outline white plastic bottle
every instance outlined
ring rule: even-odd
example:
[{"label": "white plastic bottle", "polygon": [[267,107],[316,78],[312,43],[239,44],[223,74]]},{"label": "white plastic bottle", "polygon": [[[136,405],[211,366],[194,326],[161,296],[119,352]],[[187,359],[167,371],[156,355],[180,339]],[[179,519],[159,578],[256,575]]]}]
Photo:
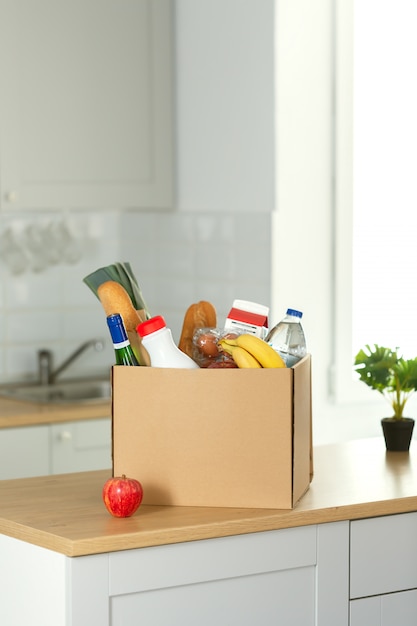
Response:
[{"label": "white plastic bottle", "polygon": [[164,318],[161,316],[156,316],[143,322],[137,326],[137,332],[142,339],[142,343],[149,355],[152,367],[173,368],[184,368],[191,369],[200,367],[192,359],[178,348],[173,340],[171,331],[166,325]]},{"label": "white plastic bottle", "polygon": [[271,329],[265,339],[281,356],[288,367],[292,367],[297,362],[306,355],[306,343],[304,331],[301,324],[302,312],[294,309],[287,309],[286,315],[276,326]]}]

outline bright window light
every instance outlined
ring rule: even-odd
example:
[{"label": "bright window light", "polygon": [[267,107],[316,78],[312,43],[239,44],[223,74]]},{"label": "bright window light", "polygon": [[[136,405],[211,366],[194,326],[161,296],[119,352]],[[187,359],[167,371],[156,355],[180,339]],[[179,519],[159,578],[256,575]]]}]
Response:
[{"label": "bright window light", "polygon": [[354,136],[353,169],[353,308],[352,333],[353,353],[367,343],[377,343],[391,347],[399,347],[405,356],[415,356],[417,352],[417,87],[416,72],[417,50],[417,3],[413,0],[358,0],[354,6],[354,55],[353,114]]}]

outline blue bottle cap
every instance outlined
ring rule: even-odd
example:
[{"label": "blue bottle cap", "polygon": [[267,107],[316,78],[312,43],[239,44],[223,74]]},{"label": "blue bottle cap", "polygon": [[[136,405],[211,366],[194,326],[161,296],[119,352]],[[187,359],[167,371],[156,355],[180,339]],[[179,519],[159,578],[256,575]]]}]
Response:
[{"label": "blue bottle cap", "polygon": [[295,316],[300,318],[301,320],[303,313],[297,310],[293,309],[287,309],[287,310],[286,314],[289,315]]},{"label": "blue bottle cap", "polygon": [[123,320],[120,314],[114,314],[107,316],[107,323],[109,328],[113,343],[116,344],[124,342],[127,340],[127,334],[123,322]]}]

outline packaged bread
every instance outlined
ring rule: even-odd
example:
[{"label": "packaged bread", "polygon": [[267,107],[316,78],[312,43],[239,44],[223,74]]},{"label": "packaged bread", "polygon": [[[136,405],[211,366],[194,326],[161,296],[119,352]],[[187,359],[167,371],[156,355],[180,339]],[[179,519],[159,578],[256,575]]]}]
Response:
[{"label": "packaged bread", "polygon": [[185,314],[182,330],[178,346],[180,350],[192,358],[193,358],[193,337],[197,329],[204,328],[215,328],[217,324],[217,314],[214,306],[209,301],[200,301],[189,306]]}]

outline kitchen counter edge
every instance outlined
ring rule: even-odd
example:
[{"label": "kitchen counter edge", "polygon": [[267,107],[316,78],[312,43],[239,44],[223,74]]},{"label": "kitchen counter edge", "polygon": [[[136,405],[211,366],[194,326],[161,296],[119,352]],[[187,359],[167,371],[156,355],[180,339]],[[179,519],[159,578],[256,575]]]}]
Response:
[{"label": "kitchen counter edge", "polygon": [[409,453],[386,453],[382,437],[318,447],[314,448],[315,474],[309,490],[292,510],[160,506],[142,505],[132,517],[119,519],[111,516],[104,507],[101,494],[105,480],[111,475],[111,469],[92,472],[0,481],[0,532],[4,534],[72,557],[265,531],[417,511],[417,449],[413,443]]}]

